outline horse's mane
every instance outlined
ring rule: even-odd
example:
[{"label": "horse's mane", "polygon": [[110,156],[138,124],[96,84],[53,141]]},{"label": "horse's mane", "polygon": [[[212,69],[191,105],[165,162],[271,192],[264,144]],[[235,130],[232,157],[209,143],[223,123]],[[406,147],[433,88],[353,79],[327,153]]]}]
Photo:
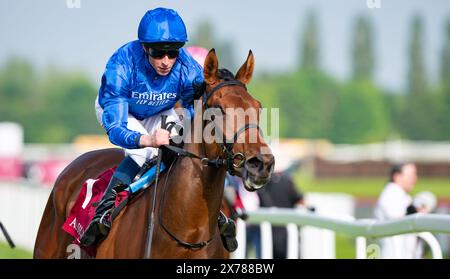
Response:
[{"label": "horse's mane", "polygon": [[[227,69],[219,69],[217,74],[219,79],[223,79],[225,81],[231,81],[236,80],[233,74]],[[194,99],[198,99],[201,98],[206,89],[206,82],[204,81],[200,84],[194,84],[194,90],[195,94],[194,95]]]},{"label": "horse's mane", "polygon": [[235,78],[233,74],[227,69],[219,69],[218,72],[218,76],[219,78],[224,80],[225,81],[230,81],[235,80]]}]

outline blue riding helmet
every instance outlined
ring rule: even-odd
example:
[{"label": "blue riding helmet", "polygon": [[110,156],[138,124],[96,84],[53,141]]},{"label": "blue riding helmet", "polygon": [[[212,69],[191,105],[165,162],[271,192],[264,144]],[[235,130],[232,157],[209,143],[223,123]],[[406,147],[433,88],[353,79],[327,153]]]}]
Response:
[{"label": "blue riding helmet", "polygon": [[138,30],[138,38],[141,43],[170,43],[174,42],[183,43],[187,42],[187,34],[185,24],[177,12],[171,9],[163,8],[157,8],[152,10],[147,11],[140,22]]}]

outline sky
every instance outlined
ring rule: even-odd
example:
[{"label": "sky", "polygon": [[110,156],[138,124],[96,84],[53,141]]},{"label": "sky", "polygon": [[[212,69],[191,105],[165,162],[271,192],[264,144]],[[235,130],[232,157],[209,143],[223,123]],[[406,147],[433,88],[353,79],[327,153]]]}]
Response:
[{"label": "sky", "polygon": [[[127,42],[137,38],[137,27],[140,20],[147,10],[161,6],[175,9],[183,17],[190,37],[194,32],[201,21],[209,21],[213,26],[219,41],[229,41],[234,47],[235,61],[244,62],[250,48],[255,53],[255,74],[266,72],[288,72],[294,69],[298,60],[299,37],[304,27],[306,14],[310,10],[314,10],[318,15],[320,46],[320,61],[322,69],[341,80],[347,79],[351,72],[351,50],[352,28],[356,15],[368,15],[374,24],[376,66],[375,79],[384,89],[403,90],[405,86],[408,63],[408,51],[411,17],[416,14],[422,15],[424,25],[424,41],[427,73],[433,83],[438,76],[440,55],[443,45],[445,23],[450,20],[450,0],[344,0],[340,1],[320,0],[279,0],[275,1],[249,0],[229,0],[225,1],[209,0],[177,1],[111,0],[0,0],[0,66],[12,56],[25,57],[41,70],[51,64],[66,69],[73,69],[86,71],[94,82],[99,82],[107,61],[114,51]],[[379,8],[369,8],[366,1],[379,2]],[[80,2],[79,8],[67,4]]]}]

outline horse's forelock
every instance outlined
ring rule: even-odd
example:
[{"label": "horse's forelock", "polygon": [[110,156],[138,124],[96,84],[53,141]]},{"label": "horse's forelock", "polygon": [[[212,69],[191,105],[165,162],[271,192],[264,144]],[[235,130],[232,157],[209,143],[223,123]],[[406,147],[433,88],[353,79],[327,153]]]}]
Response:
[{"label": "horse's forelock", "polygon": [[218,72],[218,78],[223,79],[225,81],[230,81],[235,80],[235,78],[234,76],[229,70],[225,69],[219,69]]}]

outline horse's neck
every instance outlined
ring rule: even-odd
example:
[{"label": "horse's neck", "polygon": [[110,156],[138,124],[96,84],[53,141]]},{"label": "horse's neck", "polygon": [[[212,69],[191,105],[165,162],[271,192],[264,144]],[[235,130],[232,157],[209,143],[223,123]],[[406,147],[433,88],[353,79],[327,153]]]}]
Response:
[{"label": "horse's neck", "polygon": [[[203,127],[202,120],[199,121],[199,117],[202,118],[197,114],[195,119],[191,124],[194,131],[191,135],[190,142],[185,144],[184,148],[191,153],[196,154],[203,158],[215,159],[219,157],[220,153],[220,149],[217,144],[213,143],[205,143],[202,137],[194,134],[199,131],[203,131]],[[207,188],[212,186],[218,190],[220,188],[219,195],[221,200],[223,192],[223,187],[218,187],[216,185],[224,185],[225,173],[227,172],[222,168],[220,169],[212,167],[203,167],[200,161],[194,158],[194,163],[200,168],[196,168],[197,172],[195,177],[201,177],[201,188]],[[195,129],[196,125],[201,125],[202,129]],[[195,140],[202,139],[200,143]]]},{"label": "horse's neck", "polygon": [[[180,157],[172,173],[168,174],[171,181],[166,190],[165,205],[163,209],[163,215],[170,216],[178,221],[178,227],[184,228],[183,231],[189,234],[193,231],[201,235],[200,238],[211,237],[217,228],[217,219],[220,209],[223,193],[225,174],[225,170],[212,167],[204,167],[200,160],[186,157]],[[184,144],[184,149],[201,157],[216,158],[218,155],[218,150],[216,144],[196,143],[193,141]]]},{"label": "horse's neck", "polygon": [[[204,124],[202,119],[202,115],[196,112],[195,119],[191,123],[190,141],[183,146],[186,150],[203,158],[216,159],[220,154],[220,149],[217,144],[213,143],[205,143],[203,137],[203,128]],[[199,171],[198,176],[202,178],[202,184],[208,184],[203,186],[210,186],[212,182],[215,186],[217,182],[223,185],[225,177],[225,170],[212,167],[203,167],[199,160],[194,159],[194,163],[198,163],[201,168],[197,169]]]},{"label": "horse's neck", "polygon": [[[223,192],[225,176],[226,172],[223,168],[207,167],[202,166],[201,160],[193,159],[192,173],[193,177],[198,177],[199,179],[198,183],[193,187],[197,194],[194,198],[196,199],[196,202],[207,202],[209,210],[218,211],[220,208]],[[215,144],[195,143],[190,143],[185,146],[187,151],[200,155],[200,157],[213,159],[218,157],[217,149]]]}]

